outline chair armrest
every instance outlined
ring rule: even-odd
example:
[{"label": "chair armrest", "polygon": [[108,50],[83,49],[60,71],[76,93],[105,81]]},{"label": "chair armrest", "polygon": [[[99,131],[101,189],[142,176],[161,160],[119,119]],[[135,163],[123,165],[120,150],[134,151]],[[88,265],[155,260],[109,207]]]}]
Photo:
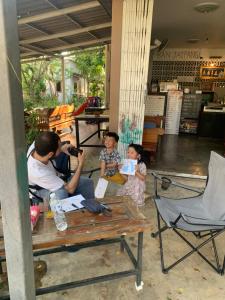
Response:
[{"label": "chair armrest", "polygon": [[100,168],[94,168],[96,169],[84,170],[80,173],[83,174],[89,174],[90,172],[91,176],[94,172],[99,171],[100,171]]},{"label": "chair armrest", "polygon": [[[95,168],[93,169],[87,170],[83,170],[81,173],[81,175],[89,174],[89,176],[87,177],[91,178],[91,176],[92,176],[94,172],[99,171],[100,171],[100,168]],[[76,168],[74,171],[71,171],[71,174],[74,174],[76,172]]]},{"label": "chair armrest", "polygon": [[[178,183],[179,182],[174,181],[169,178],[164,176],[160,176],[160,175],[154,172],[151,172],[151,174],[154,178],[157,184],[157,180],[158,180],[162,181],[162,177],[165,178],[169,179],[171,181],[170,184],[177,187],[185,189],[191,191],[198,193],[200,196],[203,192],[203,190],[200,190],[196,188],[186,185]],[[157,192],[157,189],[156,190]]]},{"label": "chair armrest", "polygon": [[192,225],[196,225],[211,226],[217,226],[215,227],[221,226],[225,227],[225,220],[216,220],[204,218],[200,218],[186,215],[185,214],[181,214],[181,216],[185,222]]}]

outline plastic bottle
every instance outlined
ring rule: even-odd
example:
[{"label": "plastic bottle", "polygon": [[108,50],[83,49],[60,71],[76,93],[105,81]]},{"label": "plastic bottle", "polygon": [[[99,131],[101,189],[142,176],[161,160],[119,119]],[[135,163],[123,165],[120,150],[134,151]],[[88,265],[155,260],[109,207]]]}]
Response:
[{"label": "plastic bottle", "polygon": [[65,215],[62,209],[62,207],[60,201],[56,196],[55,193],[52,193],[50,196],[50,206],[54,216],[54,220],[57,228],[59,231],[63,231],[67,229],[68,226],[67,223]]}]

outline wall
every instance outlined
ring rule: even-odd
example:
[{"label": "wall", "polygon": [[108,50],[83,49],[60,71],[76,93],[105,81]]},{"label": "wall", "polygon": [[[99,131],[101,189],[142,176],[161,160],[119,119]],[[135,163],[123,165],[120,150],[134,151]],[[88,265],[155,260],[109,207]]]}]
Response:
[{"label": "wall", "polygon": [[68,57],[69,58],[65,58],[65,84],[66,98],[66,102],[70,101],[74,93],[74,83],[76,80],[77,84],[77,94],[79,94],[87,96],[87,87],[86,80],[79,76],[79,71],[76,66],[74,62]]},{"label": "wall", "polygon": [[[209,66],[213,63],[217,66],[225,66],[225,49],[167,49],[159,53],[155,52],[153,59],[152,66],[152,80],[157,79],[161,81],[165,81],[177,79],[181,84],[182,87],[190,87],[194,89],[201,89],[207,82],[212,83],[213,81],[213,87],[225,87],[225,81],[221,81],[203,80],[200,79],[200,70],[201,66]],[[220,59],[216,58],[210,58],[210,56],[223,56]]]},{"label": "wall", "polygon": [[[75,93],[74,88],[74,83],[77,82],[77,95],[86,96],[87,96],[87,81],[79,75],[79,72],[74,62],[68,57],[67,58],[66,56],[64,65],[65,67],[65,97],[66,103],[70,102],[72,97]],[[46,95],[52,96],[53,95],[57,95],[59,103],[63,103],[63,95],[62,91],[57,93],[56,88],[56,83],[54,82],[48,82],[47,80],[46,85]],[[62,81],[61,83],[61,90],[62,88]]]}]

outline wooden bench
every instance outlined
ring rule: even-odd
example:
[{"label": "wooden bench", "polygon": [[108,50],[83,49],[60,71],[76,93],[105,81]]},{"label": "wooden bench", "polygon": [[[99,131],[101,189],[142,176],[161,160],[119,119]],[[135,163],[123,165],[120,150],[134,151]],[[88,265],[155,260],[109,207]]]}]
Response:
[{"label": "wooden bench", "polygon": [[146,150],[150,152],[150,157],[153,157],[154,160],[156,155],[158,143],[159,141],[159,137],[163,135],[165,131],[163,128],[145,128],[143,131],[143,136],[142,145],[144,148]]},{"label": "wooden bench", "polygon": [[57,106],[54,108],[43,108],[37,109],[35,110],[37,114],[38,127],[41,131],[46,130],[60,131],[65,128],[70,128],[72,131],[72,126],[74,123],[74,118],[73,114],[74,110],[74,105],[72,104],[70,105],[63,105]]},{"label": "wooden bench", "polygon": [[157,128],[159,128],[163,127],[165,119],[165,117],[163,116],[145,116],[144,119],[144,123],[150,122],[155,124]]}]

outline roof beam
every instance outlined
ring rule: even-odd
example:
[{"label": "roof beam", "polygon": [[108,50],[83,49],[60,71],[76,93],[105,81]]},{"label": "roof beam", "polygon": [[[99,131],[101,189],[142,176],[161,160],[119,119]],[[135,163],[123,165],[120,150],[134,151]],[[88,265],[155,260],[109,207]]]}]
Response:
[{"label": "roof beam", "polygon": [[[22,58],[23,57],[27,58],[26,57],[34,55],[40,55],[38,56],[43,55],[47,55],[42,53],[41,53],[38,51],[32,50],[26,47],[20,46],[21,51],[22,50],[29,51],[29,52],[20,53],[20,57]],[[49,53],[48,55],[50,55]]]},{"label": "roof beam", "polygon": [[107,22],[107,23],[100,24],[86,27],[81,28],[63,32],[48,35],[30,39],[20,41],[20,45],[23,45],[35,43],[43,41],[65,37],[74,35],[94,30],[96,30],[111,27],[111,22]]},{"label": "roof beam", "polygon": [[49,55],[49,50],[47,53],[45,49],[42,49],[38,47],[29,45],[27,46],[22,46],[23,48],[32,52],[34,51],[35,52],[39,54],[45,55]]},{"label": "roof beam", "polygon": [[111,38],[110,36],[108,37],[97,39],[90,41],[82,42],[68,45],[57,47],[47,49],[44,51],[50,52],[61,51],[68,50],[79,47],[91,45],[99,43],[103,43],[111,40]]},{"label": "roof beam", "polygon": [[107,8],[103,1],[102,0],[98,0],[98,1],[102,7],[105,11],[107,15],[111,18],[112,16],[110,12]]},{"label": "roof beam", "polygon": [[38,55],[42,55],[36,51],[32,51],[30,52],[20,54],[20,55],[21,58],[25,58],[31,56]]},{"label": "roof beam", "polygon": [[39,21],[46,19],[48,19],[59,16],[77,12],[80,11],[97,7],[101,6],[100,5],[98,1],[92,1],[90,2],[89,2],[73,6],[48,12],[37,15],[35,15],[18,19],[18,23],[19,25],[23,24],[36,22]]},{"label": "roof beam", "polygon": [[21,64],[30,63],[32,63],[38,61],[49,61],[54,58],[58,59],[60,58],[61,60],[62,56],[60,55],[56,55],[54,56],[47,56],[28,58],[25,57],[24,60],[21,56]]},{"label": "roof beam", "polygon": [[[68,15],[66,15],[66,18],[76,25],[77,26],[81,28],[82,27],[83,27],[81,23],[76,20],[75,18]],[[54,0],[45,0],[47,3],[56,9],[60,9],[60,7],[54,3]],[[90,32],[88,32],[90,36],[94,37],[95,39],[99,38],[97,36]]]},{"label": "roof beam", "polygon": [[[44,30],[38,26],[33,24],[25,24],[25,26],[30,27],[30,28],[40,32],[41,33],[45,34],[45,36],[48,36],[50,33],[45,30]],[[62,38],[61,38],[57,40],[64,42],[65,44],[69,44]]]}]

